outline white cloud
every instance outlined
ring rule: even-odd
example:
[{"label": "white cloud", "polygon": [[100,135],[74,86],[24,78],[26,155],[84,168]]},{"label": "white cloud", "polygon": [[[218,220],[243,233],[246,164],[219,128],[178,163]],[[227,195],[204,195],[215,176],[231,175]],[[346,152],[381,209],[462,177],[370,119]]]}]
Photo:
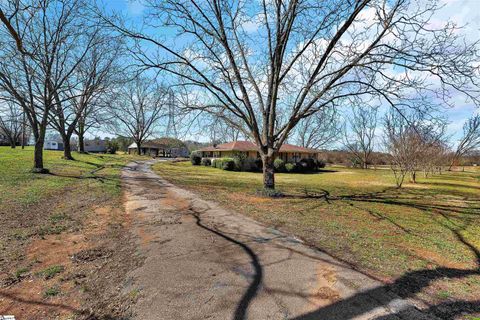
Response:
[{"label": "white cloud", "polygon": [[259,29],[259,23],[255,21],[251,20],[249,20],[242,24],[243,30],[248,33],[252,33],[255,32]]},{"label": "white cloud", "polygon": [[138,0],[126,0],[127,11],[130,15],[134,16],[138,16],[143,14],[144,9],[145,11],[145,6],[142,1]]}]

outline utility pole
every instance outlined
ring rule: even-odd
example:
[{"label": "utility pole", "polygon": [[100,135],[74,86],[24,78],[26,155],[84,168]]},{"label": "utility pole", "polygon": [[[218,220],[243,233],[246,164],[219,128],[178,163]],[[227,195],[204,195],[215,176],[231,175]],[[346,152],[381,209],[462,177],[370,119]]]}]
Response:
[{"label": "utility pole", "polygon": [[170,88],[168,91],[168,116],[169,118],[167,126],[167,135],[171,137],[177,138],[177,133],[175,121],[175,99],[173,91]]},{"label": "utility pole", "polygon": [[22,135],[21,148],[24,149],[25,147],[25,119],[26,121],[25,116],[25,111],[23,111],[22,128]]}]

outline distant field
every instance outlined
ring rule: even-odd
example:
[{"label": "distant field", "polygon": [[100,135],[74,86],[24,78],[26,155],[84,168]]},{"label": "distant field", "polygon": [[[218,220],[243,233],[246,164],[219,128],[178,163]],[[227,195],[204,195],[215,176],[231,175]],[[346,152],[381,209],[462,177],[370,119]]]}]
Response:
[{"label": "distant field", "polygon": [[188,162],[163,162],[153,166],[157,173],[174,184],[193,190],[207,199],[213,200],[263,222],[299,236],[308,242],[374,276],[388,282],[401,279],[398,292],[406,296],[415,296],[430,303],[444,304],[453,301],[469,303],[480,300],[480,276],[478,272],[480,261],[480,172],[475,167],[465,168],[465,172],[449,172],[426,179],[419,174],[418,184],[405,184],[401,190],[394,188],[393,174],[388,170],[367,170],[330,167],[324,172],[313,174],[276,174],[277,188],[288,196],[276,199],[258,197],[255,191],[263,186],[261,173],[230,172],[203,166],[193,166]]},{"label": "distant field", "polygon": [[[90,308],[95,312],[114,314],[108,305],[122,301],[116,294],[115,288],[126,273],[124,269],[136,259],[130,251],[125,213],[122,206],[120,169],[135,157],[127,155],[73,154],[75,161],[62,160],[63,152],[45,151],[45,167],[50,170],[50,174],[32,174],[33,150],[30,146],[24,150],[0,146],[0,314],[14,314],[20,319],[43,319],[64,318],[83,312],[84,308]],[[98,258],[102,262],[102,269],[98,270]],[[103,276],[103,272],[108,272],[108,277]],[[111,271],[109,265],[116,265]],[[74,261],[73,256],[81,257]]]}]

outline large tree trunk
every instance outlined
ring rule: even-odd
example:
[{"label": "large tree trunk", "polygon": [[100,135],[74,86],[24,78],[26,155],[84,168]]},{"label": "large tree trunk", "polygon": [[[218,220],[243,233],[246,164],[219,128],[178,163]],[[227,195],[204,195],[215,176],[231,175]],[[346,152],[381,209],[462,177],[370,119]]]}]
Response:
[{"label": "large tree trunk", "polygon": [[262,155],[263,169],[263,180],[264,188],[267,189],[275,189],[274,168],[274,157],[270,155]]},{"label": "large tree trunk", "polygon": [[452,160],[447,170],[447,171],[451,171],[454,164],[454,160]]},{"label": "large tree trunk", "polygon": [[140,143],[136,142],[137,148],[137,155],[141,155],[141,147]]},{"label": "large tree trunk", "polygon": [[83,153],[85,153],[84,136],[83,132],[79,132],[78,135],[78,152]]},{"label": "large tree trunk", "polygon": [[66,160],[74,160],[72,154],[72,147],[70,144],[70,139],[68,136],[63,139],[63,158]]},{"label": "large tree trunk", "polygon": [[25,145],[25,112],[23,112],[22,126],[21,141],[21,148],[24,149]]},{"label": "large tree trunk", "polygon": [[362,164],[362,168],[364,169],[368,169],[368,163],[367,165],[368,159],[366,158],[368,158],[366,153],[364,151],[363,155]]},{"label": "large tree trunk", "polygon": [[459,156],[456,152],[455,154],[451,160],[450,164],[447,170],[447,171],[451,171],[453,166],[455,165],[459,157]]},{"label": "large tree trunk", "polygon": [[84,139],[85,131],[85,124],[83,118],[80,118],[77,124],[77,129],[76,133],[78,137],[78,148],[77,148],[79,153],[86,153],[85,150],[85,143]]},{"label": "large tree trunk", "polygon": [[412,183],[416,183],[416,171],[413,171],[411,174],[411,181]]},{"label": "large tree trunk", "polygon": [[74,160],[74,159],[71,152],[70,136],[68,135],[62,134],[62,139],[64,147],[64,154],[63,158],[67,160]]},{"label": "large tree trunk", "polygon": [[34,165],[33,172],[36,173],[49,173],[48,169],[44,168],[43,160],[43,156],[44,138],[45,134],[40,134],[40,136],[35,138],[34,159]]}]

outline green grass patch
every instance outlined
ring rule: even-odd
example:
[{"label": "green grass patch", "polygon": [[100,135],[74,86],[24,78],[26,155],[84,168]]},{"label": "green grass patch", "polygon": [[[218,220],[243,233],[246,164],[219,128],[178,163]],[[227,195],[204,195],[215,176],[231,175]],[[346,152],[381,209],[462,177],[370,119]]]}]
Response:
[{"label": "green grass patch", "polygon": [[70,217],[65,213],[58,213],[50,215],[49,220],[53,223],[57,223],[68,219]]},{"label": "green grass patch", "polygon": [[44,297],[52,297],[56,296],[60,294],[60,289],[56,287],[50,287],[44,291]]},{"label": "green grass patch", "polygon": [[47,280],[52,278],[56,276],[57,274],[62,273],[65,269],[65,267],[61,265],[55,265],[47,268],[38,272],[37,275],[43,277],[43,279]]},{"label": "green grass patch", "polygon": [[63,152],[44,150],[44,157],[45,167],[50,170],[50,174],[36,174],[31,172],[33,161],[33,147],[28,147],[23,150],[20,148],[12,149],[8,147],[0,147],[0,191],[2,195],[0,199],[0,209],[4,206],[22,206],[27,207],[45,200],[48,195],[79,183],[90,185],[94,187],[101,185],[103,190],[115,194],[120,193],[120,186],[119,173],[121,168],[130,161],[139,157],[129,155],[91,154],[82,154],[73,152],[74,161],[62,159]]},{"label": "green grass patch", "polygon": [[63,225],[50,225],[48,226],[40,227],[37,232],[37,234],[42,237],[43,237],[47,235],[61,234],[63,232],[68,229],[68,227]]},{"label": "green grass patch", "polygon": [[17,279],[22,277],[30,271],[30,268],[28,267],[22,267],[24,268],[20,268],[15,271],[14,275]]}]

